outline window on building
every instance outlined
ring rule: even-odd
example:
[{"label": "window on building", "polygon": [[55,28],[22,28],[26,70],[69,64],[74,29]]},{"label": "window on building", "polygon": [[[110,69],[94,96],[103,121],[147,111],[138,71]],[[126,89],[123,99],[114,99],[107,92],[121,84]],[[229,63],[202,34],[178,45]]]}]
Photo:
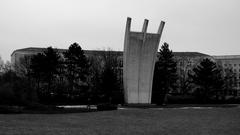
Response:
[{"label": "window on building", "polygon": [[123,67],[123,62],[124,61],[120,60],[120,67]]},{"label": "window on building", "polygon": [[234,73],[235,72],[238,70],[234,69]]},{"label": "window on building", "polygon": [[[227,64],[224,64],[225,67],[227,67]],[[240,64],[239,63],[239,65],[240,65]]]},{"label": "window on building", "polygon": [[236,67],[236,64],[234,64],[234,67]]}]

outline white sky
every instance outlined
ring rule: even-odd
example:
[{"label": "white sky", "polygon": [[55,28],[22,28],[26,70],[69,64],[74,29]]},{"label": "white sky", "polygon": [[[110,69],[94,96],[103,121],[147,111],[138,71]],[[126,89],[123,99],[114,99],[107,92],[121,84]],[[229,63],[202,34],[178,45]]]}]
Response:
[{"label": "white sky", "polygon": [[0,0],[0,55],[5,60],[10,60],[10,56],[13,51],[17,49],[29,47],[45,47],[52,46],[58,48],[67,48],[72,42],[77,42],[81,45],[83,49],[101,49],[110,47],[114,50],[123,50],[123,44],[126,19],[132,17],[132,30],[137,31],[141,30],[145,18],[149,20],[148,32],[156,33],[161,20],[165,21],[166,23],[160,45],[164,42],[168,42],[172,51],[195,51],[213,55],[228,55],[235,54],[240,55],[240,0]]}]

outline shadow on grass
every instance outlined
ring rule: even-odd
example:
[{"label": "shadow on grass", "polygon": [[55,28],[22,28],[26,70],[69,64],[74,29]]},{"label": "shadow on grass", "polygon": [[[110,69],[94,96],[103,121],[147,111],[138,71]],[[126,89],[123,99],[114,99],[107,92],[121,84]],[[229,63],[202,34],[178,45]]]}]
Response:
[{"label": "shadow on grass", "polygon": [[[106,109],[103,107],[102,106],[103,109],[84,108],[68,108],[52,106],[41,105],[33,106],[12,106],[0,105],[0,114],[57,114],[76,113],[85,113],[101,111],[117,110],[117,108],[111,109]],[[200,107],[204,108],[204,107],[223,108],[228,108],[239,107],[240,105],[238,104],[171,104],[163,105],[145,104],[129,104],[125,105],[119,107],[121,108],[136,108],[141,109],[160,108],[175,108]]]},{"label": "shadow on grass", "polygon": [[43,105],[39,106],[29,106],[25,107],[21,106],[7,106],[3,105],[1,106],[0,107],[0,114],[56,114],[73,113],[81,113],[94,112],[98,111],[96,109],[82,108],[67,108],[52,106],[47,106]]},{"label": "shadow on grass", "polygon": [[139,108],[143,109],[156,108],[176,108],[191,107],[208,107],[223,108],[228,108],[237,107],[240,105],[238,104],[170,104],[162,105],[146,104],[129,104],[121,106],[124,108]]}]

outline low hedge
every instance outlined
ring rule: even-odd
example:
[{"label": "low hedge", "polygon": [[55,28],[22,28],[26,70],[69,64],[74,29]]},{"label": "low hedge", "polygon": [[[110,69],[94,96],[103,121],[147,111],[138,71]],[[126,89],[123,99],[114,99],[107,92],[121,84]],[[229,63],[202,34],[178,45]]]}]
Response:
[{"label": "low hedge", "polygon": [[22,113],[23,111],[23,107],[17,106],[9,106],[1,105],[0,108],[0,114],[11,114]]},{"label": "low hedge", "polygon": [[118,108],[118,106],[114,104],[106,103],[102,103],[104,104],[98,104],[97,106],[97,110],[100,111],[114,110],[117,110]]}]

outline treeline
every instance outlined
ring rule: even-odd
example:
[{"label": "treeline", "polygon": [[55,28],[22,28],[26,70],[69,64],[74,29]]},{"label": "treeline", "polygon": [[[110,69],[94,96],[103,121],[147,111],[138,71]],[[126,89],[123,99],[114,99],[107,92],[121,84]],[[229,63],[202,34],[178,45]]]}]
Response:
[{"label": "treeline", "polygon": [[[181,74],[177,73],[177,63],[174,58],[174,56],[167,43],[164,43],[161,48],[159,54],[158,60],[155,65],[155,69],[154,74],[153,83],[152,102],[157,104],[176,103],[174,104],[185,103],[192,103],[190,104],[197,103],[240,103],[240,99],[237,97],[237,93],[232,92],[237,92],[235,88],[237,82],[231,69],[227,70],[224,74],[222,67],[209,58],[205,58],[201,60],[199,64],[191,69],[188,69],[186,73]],[[228,98],[229,94],[231,98]]]},{"label": "treeline", "polygon": [[77,43],[73,43],[66,52],[60,53],[55,49],[49,47],[42,53],[31,56],[26,56],[20,59],[20,61],[15,65],[14,70],[9,69],[1,76],[0,85],[2,86],[0,89],[0,104],[13,104],[24,105],[33,103],[50,104],[94,104],[105,103],[118,104],[123,103],[123,94],[122,85],[119,77],[117,74],[117,69],[118,65],[117,56],[113,51],[102,51],[101,56],[86,57],[83,50]]},{"label": "treeline", "polygon": [[[121,69],[122,65],[119,55],[113,51],[101,51],[97,54],[93,54],[87,58],[79,44],[75,43],[69,46],[67,51],[59,53],[58,50],[51,47],[46,48],[44,52],[31,56],[26,56],[20,59],[16,64],[13,71],[8,64],[4,66],[4,73],[0,75],[0,104],[15,105],[26,105],[36,103],[49,105],[80,104],[99,104],[103,103],[116,104],[124,104],[124,99]],[[152,95],[152,103],[161,105],[163,104],[172,103],[176,104],[183,103],[240,103],[238,98],[233,96],[229,100],[229,96],[234,90],[236,80],[233,79],[236,78],[231,70],[225,71],[224,74],[222,68],[209,58],[202,59],[199,64],[183,74],[179,74],[178,71],[177,63],[172,52],[169,48],[168,44],[164,43],[161,47],[154,71]]]}]

